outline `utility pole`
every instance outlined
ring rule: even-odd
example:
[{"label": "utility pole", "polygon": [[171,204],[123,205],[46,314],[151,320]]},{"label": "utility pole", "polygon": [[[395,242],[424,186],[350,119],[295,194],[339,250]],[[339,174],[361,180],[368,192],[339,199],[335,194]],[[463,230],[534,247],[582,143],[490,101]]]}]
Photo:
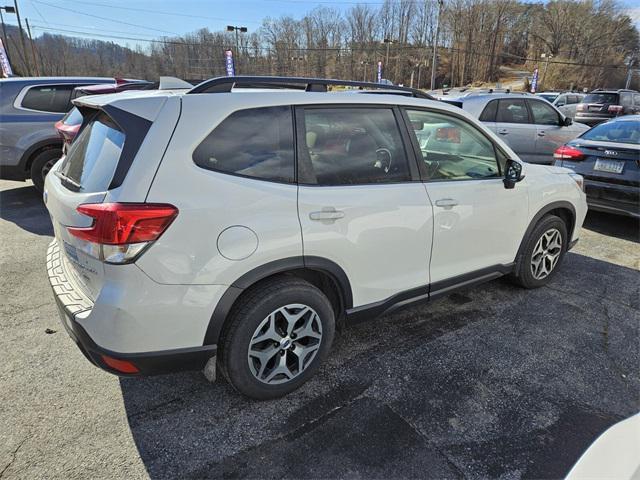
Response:
[{"label": "utility pole", "polygon": [[28,20],[29,19],[25,17],[25,21],[27,26],[27,30],[30,42],[33,60],[33,62],[37,77],[38,76],[40,76],[40,72],[34,43],[31,33],[30,26]]},{"label": "utility pole", "polygon": [[421,70],[422,62],[421,62],[417,65],[418,69],[417,83],[417,87],[418,89],[420,88],[421,74]]},{"label": "utility pole", "polygon": [[436,25],[435,36],[433,43],[432,71],[431,72],[431,90],[435,90],[435,83],[437,60],[437,45],[438,41],[439,31],[441,16],[441,12],[444,0],[438,0],[438,12]]},{"label": "utility pole", "polygon": [[625,89],[629,89],[630,87],[631,80],[633,75],[633,71],[632,67],[634,63],[634,56],[632,55],[629,59],[629,60],[627,68],[627,75],[625,85]]},{"label": "utility pole", "polygon": [[239,32],[245,33],[248,31],[246,27],[228,25],[226,30],[230,32],[235,30],[235,54],[237,61],[237,65],[235,68],[235,73],[237,76],[239,68],[238,70],[237,66],[239,66],[240,61],[239,42]]},{"label": "utility pole", "polygon": [[384,74],[386,78],[388,63],[389,65],[389,53],[390,45],[394,43],[392,39],[388,38],[384,38],[382,43],[386,44],[386,55],[383,73],[385,73]]},{"label": "utility pole", "polygon": [[546,75],[550,59],[553,58],[553,54],[549,53],[550,54],[543,53],[540,57],[545,59],[545,67],[543,73],[542,80],[540,83],[546,88],[545,82],[546,78]]},{"label": "utility pole", "polygon": [[27,75],[31,76],[31,70],[29,65],[25,39],[24,32],[22,26],[18,7],[17,0],[14,0],[14,6],[20,33],[21,43],[23,55],[25,61],[25,65],[27,73]]}]

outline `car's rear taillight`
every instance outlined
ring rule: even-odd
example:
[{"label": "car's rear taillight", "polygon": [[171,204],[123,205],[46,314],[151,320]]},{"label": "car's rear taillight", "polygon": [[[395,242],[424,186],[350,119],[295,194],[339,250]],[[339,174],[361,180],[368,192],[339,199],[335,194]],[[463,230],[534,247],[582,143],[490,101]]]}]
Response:
[{"label": "car's rear taillight", "polygon": [[110,263],[128,263],[134,260],[143,250],[160,237],[178,214],[178,209],[172,205],[164,204],[128,203],[103,203],[99,204],[83,204],[77,207],[77,211],[94,219],[92,226],[88,227],[68,227],[69,233],[80,239],[100,246],[101,260]]},{"label": "car's rear taillight", "polygon": [[586,105],[582,103],[578,103],[576,107],[576,110],[581,112],[586,110]]},{"label": "car's rear taillight", "polygon": [[573,147],[567,145],[563,145],[556,149],[553,155],[555,159],[562,159],[574,161],[579,161],[584,159],[585,155],[579,150]]},{"label": "car's rear taillight", "polygon": [[623,111],[623,106],[619,105],[610,105],[608,108],[608,112],[611,113],[619,113]]}]

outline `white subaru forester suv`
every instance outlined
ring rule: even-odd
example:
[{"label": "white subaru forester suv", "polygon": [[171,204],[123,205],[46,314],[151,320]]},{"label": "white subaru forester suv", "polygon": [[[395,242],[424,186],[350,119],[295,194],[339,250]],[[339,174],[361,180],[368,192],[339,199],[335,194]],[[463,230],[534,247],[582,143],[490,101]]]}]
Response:
[{"label": "white subaru forester suv", "polygon": [[[353,82],[273,77],[233,77],[208,80],[186,92],[130,93],[79,98],[75,102],[86,120],[67,156],[47,175],[44,198],[56,232],[47,254],[48,273],[65,328],[89,361],[117,375],[143,375],[201,368],[212,378],[217,367],[237,390],[258,400],[286,395],[311,377],[329,352],[337,323],[354,319],[366,319],[507,274],[526,289],[542,286],[552,279],[569,248],[576,242],[587,208],[581,177],[563,168],[523,164],[505,143],[461,109],[427,98],[415,90]],[[333,83],[364,87],[369,90],[327,91]]]}]

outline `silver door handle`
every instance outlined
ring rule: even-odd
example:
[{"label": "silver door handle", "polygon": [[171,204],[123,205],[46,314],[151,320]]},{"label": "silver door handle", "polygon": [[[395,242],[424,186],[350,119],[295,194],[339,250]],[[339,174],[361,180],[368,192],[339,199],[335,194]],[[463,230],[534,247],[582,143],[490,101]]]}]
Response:
[{"label": "silver door handle", "polygon": [[538,130],[537,135],[542,137],[545,136],[545,131],[539,131]]},{"label": "silver door handle", "polygon": [[508,129],[504,128],[500,129],[498,129],[498,133],[503,135],[508,134]]},{"label": "silver door handle", "polygon": [[326,208],[321,211],[311,212],[308,217],[312,220],[320,221],[327,220],[332,221],[330,220],[335,220],[343,218],[345,216],[344,212],[335,210],[334,208]]},{"label": "silver door handle", "polygon": [[435,202],[436,206],[446,208],[450,208],[458,205],[458,201],[454,199],[446,198],[444,199],[440,199]]}]

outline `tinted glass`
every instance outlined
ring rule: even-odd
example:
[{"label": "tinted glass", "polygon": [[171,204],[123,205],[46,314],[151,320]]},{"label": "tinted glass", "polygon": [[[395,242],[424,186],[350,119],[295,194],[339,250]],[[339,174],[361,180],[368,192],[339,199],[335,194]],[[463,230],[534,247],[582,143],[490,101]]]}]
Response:
[{"label": "tinted glass", "polygon": [[295,178],[293,136],[291,107],[285,106],[278,106],[243,110],[235,112],[220,123],[202,142],[193,152],[193,160],[199,166],[206,169],[272,181],[293,182]]},{"label": "tinted glass", "polygon": [[81,192],[98,192],[107,190],[119,161],[125,139],[125,135],[111,119],[106,114],[100,114],[87,125],[72,145],[60,168],[60,173],[78,187]]},{"label": "tinted glass", "polygon": [[640,106],[640,94],[634,94],[633,100],[634,98],[634,104],[638,106]]},{"label": "tinted glass", "polygon": [[356,107],[330,109],[310,108],[304,110],[304,127],[305,149],[302,153],[310,162],[312,172],[308,175],[319,185],[347,185],[373,183],[397,182],[410,180],[407,157],[393,111],[389,108],[363,108]]},{"label": "tinted glass", "polygon": [[558,94],[539,94],[540,97],[547,101],[551,103],[558,97]]},{"label": "tinted glass", "polygon": [[503,99],[499,101],[496,121],[504,123],[530,123],[528,111],[524,99]]},{"label": "tinted glass", "polygon": [[608,104],[618,104],[618,94],[614,93],[592,93],[586,95],[583,101],[585,103]]},{"label": "tinted glass", "polygon": [[640,145],[640,121],[614,121],[597,125],[583,134],[580,138],[588,140],[625,143]]},{"label": "tinted glass", "polygon": [[567,104],[570,103],[569,96],[567,95],[561,95],[554,101],[554,105],[559,106],[557,107],[562,106]]},{"label": "tinted glass", "polygon": [[556,111],[548,104],[541,101],[529,100],[529,104],[531,109],[534,121],[535,124],[550,125],[559,125],[559,117]]},{"label": "tinted glass", "polygon": [[454,117],[437,113],[413,110],[406,110],[421,151],[429,180],[461,180],[499,177],[499,170],[493,145],[485,136],[474,127],[467,123]]},{"label": "tinted glass", "polygon": [[621,105],[628,106],[632,104],[632,94],[630,93],[621,93],[620,95],[620,99]]},{"label": "tinted glass", "polygon": [[498,105],[498,101],[492,99],[485,107],[479,119],[482,121],[495,122],[496,116]]},{"label": "tinted glass", "polygon": [[77,107],[74,107],[63,117],[62,121],[65,125],[72,126],[79,125],[83,122],[83,117]]},{"label": "tinted glass", "polygon": [[70,96],[74,86],[66,85],[49,85],[47,86],[38,86],[30,88],[26,93],[22,100],[21,106],[25,108],[42,111],[60,113],[67,113],[72,107],[70,100]]}]

